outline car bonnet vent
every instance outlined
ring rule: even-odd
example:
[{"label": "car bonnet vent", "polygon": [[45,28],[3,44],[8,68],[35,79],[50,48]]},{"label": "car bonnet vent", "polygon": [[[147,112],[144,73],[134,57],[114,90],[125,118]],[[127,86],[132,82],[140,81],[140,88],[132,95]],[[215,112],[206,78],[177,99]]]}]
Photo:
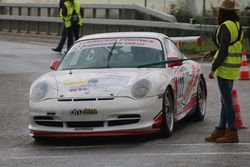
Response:
[{"label": "car bonnet vent", "polygon": [[65,102],[72,101],[72,99],[58,99],[58,101]]},{"label": "car bonnet vent", "polygon": [[53,120],[53,118],[49,116],[34,116],[34,118],[33,116],[34,120]]},{"label": "car bonnet vent", "polygon": [[82,99],[73,99],[73,101],[96,101],[96,98],[84,98]]},{"label": "car bonnet vent", "polygon": [[84,98],[70,99],[58,99],[58,101],[63,102],[78,101],[101,101],[114,100],[114,98],[107,97],[109,98]]}]

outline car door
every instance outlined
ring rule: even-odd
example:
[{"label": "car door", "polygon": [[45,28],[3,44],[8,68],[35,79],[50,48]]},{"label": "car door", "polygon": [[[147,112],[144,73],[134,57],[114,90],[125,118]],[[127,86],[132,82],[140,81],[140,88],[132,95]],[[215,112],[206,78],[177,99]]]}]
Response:
[{"label": "car door", "polygon": [[[177,116],[176,118],[179,119],[183,118],[187,113],[186,113],[187,97],[188,99],[190,93],[189,89],[190,86],[188,85],[192,76],[192,68],[190,68],[190,65],[188,61],[178,61],[176,62],[167,64],[170,69],[171,67],[173,74],[174,78],[175,104],[176,104]],[[165,41],[166,55],[166,59],[169,60],[177,60],[184,59],[185,57],[171,40],[166,38]]]}]

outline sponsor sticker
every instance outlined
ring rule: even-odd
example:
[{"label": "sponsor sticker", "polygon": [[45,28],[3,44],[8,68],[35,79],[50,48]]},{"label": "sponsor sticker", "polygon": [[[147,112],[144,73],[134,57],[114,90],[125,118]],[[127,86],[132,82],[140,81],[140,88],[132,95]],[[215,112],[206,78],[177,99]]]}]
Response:
[{"label": "sponsor sticker", "polygon": [[82,41],[79,45],[76,45],[74,49],[90,48],[95,47],[104,47],[113,46],[116,41],[116,46],[127,46],[144,47],[158,49],[162,50],[161,42],[155,39],[147,38],[113,38],[111,39],[99,39]]},{"label": "sponsor sticker", "polygon": [[86,83],[87,82],[83,80],[80,80],[76,81],[66,81],[63,83],[65,87],[66,86],[77,86],[82,85]]}]

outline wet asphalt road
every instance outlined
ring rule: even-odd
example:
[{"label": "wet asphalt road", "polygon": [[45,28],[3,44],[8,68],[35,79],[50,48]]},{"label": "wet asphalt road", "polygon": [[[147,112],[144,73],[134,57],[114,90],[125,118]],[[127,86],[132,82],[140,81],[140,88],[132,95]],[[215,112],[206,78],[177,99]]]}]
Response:
[{"label": "wet asphalt road", "polygon": [[[202,64],[203,70],[206,78],[208,90],[207,109],[207,113],[204,121],[200,122],[182,121],[177,123],[175,129],[174,134],[169,138],[160,138],[154,135],[148,136],[122,137],[88,138],[66,139],[40,143],[35,142],[29,135],[28,128],[28,106],[29,88],[32,82],[39,76],[44,73],[50,71],[49,66],[52,60],[57,59],[61,59],[62,55],[53,53],[51,50],[52,45],[39,43],[32,43],[0,41],[0,146],[0,167],[72,167],[91,167],[164,167],[168,166],[181,167],[206,167],[215,166],[224,167],[241,167],[243,166],[248,167],[250,163],[250,129],[239,130],[240,143],[236,144],[221,144],[205,143],[204,139],[218,123],[219,113],[220,108],[218,87],[215,80],[209,80],[207,77],[209,71],[210,65],[206,63]],[[245,81],[237,81],[235,84],[241,109],[241,114],[244,124],[250,127],[250,89],[250,80]]]}]

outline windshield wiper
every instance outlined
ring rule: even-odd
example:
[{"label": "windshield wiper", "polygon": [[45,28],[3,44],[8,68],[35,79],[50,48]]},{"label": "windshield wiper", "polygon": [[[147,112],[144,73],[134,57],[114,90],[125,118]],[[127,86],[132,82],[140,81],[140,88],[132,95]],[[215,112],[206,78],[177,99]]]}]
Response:
[{"label": "windshield wiper", "polygon": [[115,41],[111,49],[110,50],[107,60],[107,68],[110,68],[109,63],[110,60],[112,56],[112,53],[117,43],[117,41]]}]

